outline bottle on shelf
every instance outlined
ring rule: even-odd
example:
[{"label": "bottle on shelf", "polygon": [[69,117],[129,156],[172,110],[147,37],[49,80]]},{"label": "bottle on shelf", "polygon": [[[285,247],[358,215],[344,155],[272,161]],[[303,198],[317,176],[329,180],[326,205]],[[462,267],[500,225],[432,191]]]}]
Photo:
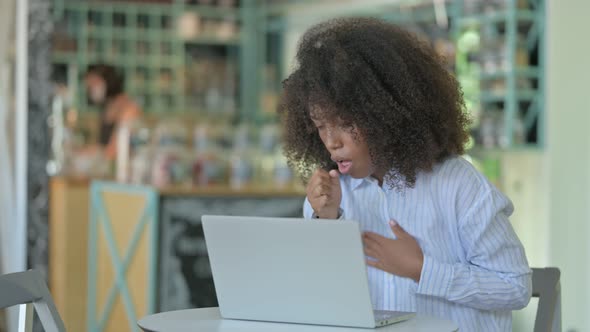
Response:
[{"label": "bottle on shelf", "polygon": [[251,139],[251,134],[249,126],[246,124],[241,124],[235,129],[232,151],[229,158],[229,186],[233,189],[242,189],[253,182],[254,165],[254,159],[255,153],[250,145]]},{"label": "bottle on shelf", "polygon": [[278,147],[275,151],[273,158],[274,160],[274,187],[278,189],[283,189],[295,186],[295,179],[294,174],[287,161],[287,159],[282,152],[282,148]]},{"label": "bottle on shelf", "polygon": [[272,124],[266,124],[259,130],[259,140],[258,149],[255,151],[256,155],[255,160],[255,171],[254,180],[258,186],[259,185],[266,187],[270,187],[274,186],[274,179],[275,161],[274,157],[278,142],[278,136],[277,127]]},{"label": "bottle on shelf", "polygon": [[187,134],[185,126],[178,120],[162,121],[156,128],[155,133],[155,142],[154,161],[152,167],[152,184],[157,187],[162,187],[176,185],[185,185],[189,183],[189,168],[190,162],[187,157]]},{"label": "bottle on shelf", "polygon": [[202,186],[217,185],[225,183],[227,175],[227,160],[225,160],[223,150],[219,143],[219,135],[223,132],[208,122],[201,122],[194,128],[193,139],[193,145],[194,155],[191,169],[193,186]]},{"label": "bottle on shelf", "polygon": [[133,184],[146,185],[150,184],[151,174],[151,167],[154,155],[152,137],[152,130],[144,121],[138,120],[133,123],[131,127],[129,143],[130,143],[130,168],[129,181]]}]

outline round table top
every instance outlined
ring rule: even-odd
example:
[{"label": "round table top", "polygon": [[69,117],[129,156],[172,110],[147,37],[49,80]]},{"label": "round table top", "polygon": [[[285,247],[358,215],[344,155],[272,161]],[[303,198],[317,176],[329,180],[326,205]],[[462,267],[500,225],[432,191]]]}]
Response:
[{"label": "round table top", "polygon": [[[146,316],[138,320],[138,324],[145,332],[182,332],[186,331],[205,332],[356,332],[366,332],[367,328],[356,328],[298,324],[222,319],[218,307],[208,308],[192,309],[164,312]],[[422,315],[418,315],[408,320],[378,328],[378,332],[403,332],[407,331],[418,332],[426,332],[457,331],[458,327],[448,320]]]}]

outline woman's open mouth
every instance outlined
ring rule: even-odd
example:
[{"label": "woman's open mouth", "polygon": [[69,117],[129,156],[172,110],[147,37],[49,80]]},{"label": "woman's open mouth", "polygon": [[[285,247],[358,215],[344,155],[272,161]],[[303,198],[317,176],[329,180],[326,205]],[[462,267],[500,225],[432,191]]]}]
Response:
[{"label": "woman's open mouth", "polygon": [[337,160],[336,162],[338,166],[338,169],[341,174],[347,174],[349,173],[352,166],[352,161],[348,160]]}]

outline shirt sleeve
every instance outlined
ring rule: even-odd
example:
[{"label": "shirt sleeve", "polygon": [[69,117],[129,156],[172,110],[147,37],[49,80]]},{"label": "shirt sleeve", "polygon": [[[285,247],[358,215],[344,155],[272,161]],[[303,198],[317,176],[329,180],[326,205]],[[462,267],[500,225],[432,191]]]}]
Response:
[{"label": "shirt sleeve", "polygon": [[461,263],[447,263],[438,261],[432,257],[425,255],[421,274],[416,293],[422,295],[439,297],[455,303],[483,310],[514,310],[524,308],[530,300],[532,289],[531,271],[528,265],[524,250],[508,219],[513,209],[512,204],[508,199],[496,190],[491,190],[480,198],[458,222],[458,236],[465,254],[465,261]]},{"label": "shirt sleeve", "polygon": [[[303,217],[306,219],[315,219],[317,218],[306,196],[304,201],[303,210]],[[338,220],[343,220],[344,218],[344,212],[341,206],[338,210]]]},{"label": "shirt sleeve", "polygon": [[312,219],[313,212],[314,212],[312,207],[311,206],[307,197],[306,197],[304,201],[303,208],[303,217],[306,219]]}]

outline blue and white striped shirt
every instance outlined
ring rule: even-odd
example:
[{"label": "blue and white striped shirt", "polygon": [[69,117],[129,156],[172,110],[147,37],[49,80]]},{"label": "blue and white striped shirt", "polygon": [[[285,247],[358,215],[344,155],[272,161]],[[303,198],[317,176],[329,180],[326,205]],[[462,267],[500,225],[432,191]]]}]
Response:
[{"label": "blue and white striped shirt", "polygon": [[[395,189],[390,189],[387,183],[380,187],[374,178],[355,179],[348,176],[340,176],[343,218],[360,221],[362,230],[374,232],[390,238],[396,238],[387,222],[393,219],[418,241],[424,255],[423,267],[419,283],[407,278],[402,278],[368,266],[368,276],[372,302],[375,309],[409,311],[427,314],[451,320],[459,326],[461,331],[511,331],[512,311],[526,306],[531,296],[531,272],[523,248],[508,219],[514,209],[511,201],[505,196],[467,161],[460,157],[453,157],[435,166],[432,172],[418,174],[415,186],[400,192]],[[313,211],[306,198],[304,205],[304,217],[311,218]]]}]

